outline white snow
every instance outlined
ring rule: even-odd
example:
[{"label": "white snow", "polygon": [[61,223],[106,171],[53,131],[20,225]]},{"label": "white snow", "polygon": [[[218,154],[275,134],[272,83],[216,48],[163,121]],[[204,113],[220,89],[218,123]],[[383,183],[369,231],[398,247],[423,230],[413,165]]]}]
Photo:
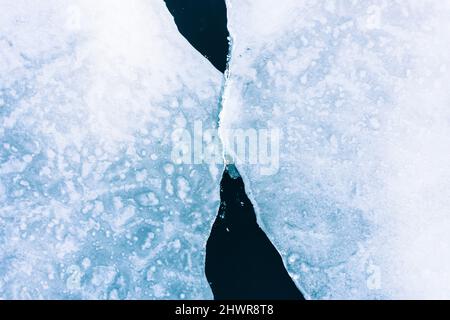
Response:
[{"label": "white snow", "polygon": [[450,298],[450,232],[450,74],[450,1],[403,1],[263,0],[228,0],[229,27],[233,41],[232,60],[225,92],[220,130],[277,128],[282,130],[280,145],[280,171],[270,176],[261,175],[260,166],[237,162],[258,213],[260,223],[283,255],[288,270],[308,297],[320,299],[357,298]]},{"label": "white snow", "polygon": [[[212,294],[204,275],[204,247],[218,206],[219,182],[217,176],[211,176],[209,165],[174,165],[170,159],[173,124],[182,121],[190,127],[195,119],[213,127],[218,118],[218,104],[222,77],[207,60],[194,50],[180,34],[163,1],[122,0],[0,0],[0,280],[0,298],[7,299],[45,298],[50,299],[148,299],[211,298]],[[151,269],[153,278],[146,279]]]}]

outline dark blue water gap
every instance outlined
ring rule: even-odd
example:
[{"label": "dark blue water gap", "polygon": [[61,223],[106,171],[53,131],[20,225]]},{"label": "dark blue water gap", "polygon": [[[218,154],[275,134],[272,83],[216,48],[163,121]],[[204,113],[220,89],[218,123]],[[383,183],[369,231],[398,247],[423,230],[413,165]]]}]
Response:
[{"label": "dark blue water gap", "polygon": [[173,16],[180,32],[190,43],[193,47],[203,55],[220,71],[224,73],[227,67],[227,58],[229,50],[229,44],[228,39],[229,33],[227,27],[227,12],[226,5],[224,0],[164,0],[169,10]]},{"label": "dark blue water gap", "polygon": [[[221,205],[206,248],[206,274],[216,300],[253,300],[257,299],[268,300],[304,300],[303,296],[294,283],[285,268],[280,255],[258,224],[254,208],[245,191],[245,185],[234,166],[228,166],[225,171],[221,183]],[[181,34],[221,72],[226,72],[227,58],[229,50],[227,22],[227,12],[225,0],[164,0],[169,10],[174,17]]]}]

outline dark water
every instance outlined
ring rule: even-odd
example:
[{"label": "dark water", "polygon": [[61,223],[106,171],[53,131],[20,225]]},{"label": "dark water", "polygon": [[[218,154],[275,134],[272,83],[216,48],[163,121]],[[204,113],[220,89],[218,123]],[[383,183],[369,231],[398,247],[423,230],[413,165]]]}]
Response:
[{"label": "dark water", "polygon": [[[236,168],[232,166],[225,170],[221,183],[221,205],[207,245],[206,274],[216,300],[237,299],[255,300],[253,299],[304,300],[303,296],[287,273],[280,255],[258,224],[253,206],[246,194],[244,183],[241,178],[233,179],[237,174]],[[219,70],[223,72],[226,70],[227,58],[229,47],[228,43],[227,14],[225,0],[165,0],[167,6],[174,17],[181,34]]]},{"label": "dark water", "polygon": [[229,170],[237,170],[234,168],[227,168],[223,176],[221,184],[221,206],[207,245],[206,273],[216,299],[280,299],[284,300],[303,299],[302,295],[286,271],[280,255],[258,224],[253,206],[246,194],[244,184],[241,178],[236,179],[229,175]]},{"label": "dark water", "polygon": [[209,60],[222,74],[226,70],[229,47],[228,39],[229,33],[227,27],[227,10],[224,0],[164,0],[169,10],[174,17],[180,33],[190,42],[192,46]]}]

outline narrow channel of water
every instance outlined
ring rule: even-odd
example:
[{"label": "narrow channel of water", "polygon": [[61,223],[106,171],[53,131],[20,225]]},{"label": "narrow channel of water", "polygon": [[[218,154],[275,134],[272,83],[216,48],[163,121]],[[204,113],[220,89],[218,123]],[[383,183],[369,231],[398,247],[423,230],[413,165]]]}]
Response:
[{"label": "narrow channel of water", "polygon": [[[235,177],[237,172],[235,166],[230,166],[225,170],[221,184],[221,205],[206,248],[206,275],[217,300],[234,299],[264,299],[303,300],[303,296],[294,283],[285,268],[280,255],[258,224],[253,206],[246,194],[243,180]],[[221,72],[225,72],[229,48],[227,22],[227,12],[225,0],[164,0],[169,10],[174,17],[180,32],[185,38]]]}]

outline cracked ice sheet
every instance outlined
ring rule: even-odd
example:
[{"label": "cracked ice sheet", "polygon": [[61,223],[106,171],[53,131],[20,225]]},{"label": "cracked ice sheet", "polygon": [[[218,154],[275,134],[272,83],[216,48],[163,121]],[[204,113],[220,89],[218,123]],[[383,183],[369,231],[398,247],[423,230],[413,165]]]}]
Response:
[{"label": "cracked ice sheet", "polygon": [[280,169],[274,176],[262,176],[259,166],[239,165],[258,213],[260,223],[281,252],[287,267],[297,283],[310,298],[449,298],[450,264],[450,164],[450,42],[449,1],[370,1],[228,0],[229,26],[233,41],[233,50],[220,129],[243,128],[281,128],[283,133],[280,145]]},{"label": "cracked ice sheet", "polygon": [[49,299],[193,299],[212,298],[204,273],[204,248],[218,203],[218,182],[214,168],[203,166],[175,166],[171,160],[171,133],[176,129],[190,126],[194,120],[202,120],[204,127],[214,127],[218,117],[218,98],[222,76],[181,37],[163,1],[126,1],[112,0],[86,1],[48,0],[42,1],[0,0],[0,299],[44,298]]}]

